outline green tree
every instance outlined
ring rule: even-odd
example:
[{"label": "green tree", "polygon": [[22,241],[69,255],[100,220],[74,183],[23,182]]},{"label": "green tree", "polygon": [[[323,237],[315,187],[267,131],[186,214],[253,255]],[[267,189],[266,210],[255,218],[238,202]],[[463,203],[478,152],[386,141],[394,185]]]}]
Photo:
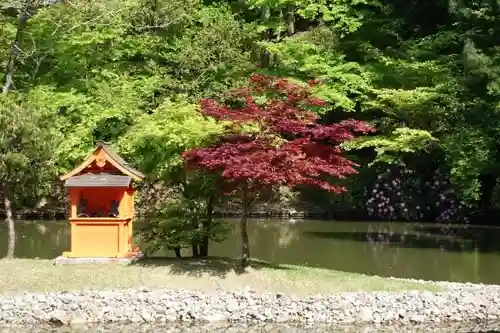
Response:
[{"label": "green tree", "polygon": [[220,242],[227,230],[222,222],[213,218],[214,209],[221,199],[214,179],[195,172],[187,172],[180,154],[185,150],[207,144],[223,131],[222,125],[200,115],[197,105],[191,104],[182,99],[175,101],[167,100],[159,105],[151,114],[143,115],[131,129],[121,138],[119,145],[122,151],[131,156],[139,167],[147,173],[152,184],[149,195],[145,195],[142,202],[145,206],[143,216],[145,221],[138,225],[139,238],[145,243],[146,251],[153,252],[163,249],[175,249],[178,257],[180,247],[191,246],[194,256],[207,256],[209,239]]},{"label": "green tree", "polygon": [[49,192],[54,178],[54,166],[55,162],[52,158],[58,143],[59,137],[57,133],[57,129],[51,126],[53,115],[47,114],[46,110],[34,109],[13,93],[0,95],[0,189],[3,200],[9,232],[9,245],[6,257],[14,257],[15,231],[13,217],[13,210],[28,206],[34,207],[33,202]]},{"label": "green tree", "polygon": [[37,15],[28,21],[21,47],[20,59],[14,78],[18,90],[28,91],[31,101],[40,107],[45,107],[59,110],[58,126],[66,138],[58,150],[58,165],[62,171],[71,168],[77,160],[81,159],[97,139],[116,141],[144,114],[157,107],[165,97],[174,97],[180,93],[186,95],[192,102],[208,95],[215,95],[239,83],[254,66],[252,60],[252,51],[255,35],[252,25],[238,20],[226,5],[206,6],[201,0],[177,1],[161,1],[127,0],[123,1],[62,2],[38,9]]}]

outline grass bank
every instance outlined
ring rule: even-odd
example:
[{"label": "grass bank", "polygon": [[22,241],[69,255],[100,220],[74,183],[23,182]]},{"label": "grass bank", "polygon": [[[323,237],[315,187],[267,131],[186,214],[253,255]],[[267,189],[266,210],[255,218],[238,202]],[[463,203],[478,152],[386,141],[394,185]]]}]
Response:
[{"label": "grass bank", "polygon": [[280,292],[302,296],[306,295],[327,294],[350,291],[389,291],[420,290],[439,291],[438,287],[423,284],[324,269],[299,266],[282,265],[253,261],[245,271],[239,270],[239,261],[225,258],[213,258],[204,260],[185,259],[181,260],[167,259],[148,259],[132,265],[106,264],[55,266],[51,260],[14,259],[10,260],[0,260],[0,293],[67,291],[86,289],[110,289],[142,287],[152,288],[195,289],[213,291],[218,288],[233,290],[249,287],[255,290]]}]

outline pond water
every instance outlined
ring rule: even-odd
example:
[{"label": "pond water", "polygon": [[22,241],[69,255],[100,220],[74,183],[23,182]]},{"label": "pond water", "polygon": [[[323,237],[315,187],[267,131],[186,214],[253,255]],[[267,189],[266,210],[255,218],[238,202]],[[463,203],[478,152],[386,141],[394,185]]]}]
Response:
[{"label": "pond water", "polygon": [[[296,264],[384,276],[465,282],[500,284],[500,227],[493,227],[464,225],[448,226],[432,224],[404,223],[347,222],[307,220],[290,221],[286,220],[254,220],[249,223],[249,232],[252,257],[284,264]],[[69,248],[69,231],[67,221],[23,221],[16,223],[17,237],[15,256],[23,258],[54,258]],[[219,244],[211,244],[210,255],[237,257],[240,249],[238,223],[231,223],[235,226],[227,240]],[[7,237],[5,225],[0,223],[0,254],[6,253]]]}]

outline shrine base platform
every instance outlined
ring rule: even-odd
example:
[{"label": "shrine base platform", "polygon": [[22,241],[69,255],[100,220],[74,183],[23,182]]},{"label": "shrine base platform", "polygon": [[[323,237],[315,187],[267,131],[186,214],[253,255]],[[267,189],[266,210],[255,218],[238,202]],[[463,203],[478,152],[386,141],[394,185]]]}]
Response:
[{"label": "shrine base platform", "polygon": [[116,263],[125,264],[125,265],[134,263],[144,257],[142,253],[138,253],[133,256],[128,257],[124,258],[115,258],[95,257],[73,258],[63,257],[65,256],[60,256],[54,259],[54,265],[63,265],[86,264],[103,264]]}]

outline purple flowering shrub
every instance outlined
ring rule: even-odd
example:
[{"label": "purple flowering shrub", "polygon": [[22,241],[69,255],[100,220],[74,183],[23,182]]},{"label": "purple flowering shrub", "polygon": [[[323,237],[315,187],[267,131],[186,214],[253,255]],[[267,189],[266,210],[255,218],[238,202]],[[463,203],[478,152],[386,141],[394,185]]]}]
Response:
[{"label": "purple flowering shrub", "polygon": [[432,173],[427,172],[423,173],[404,165],[394,165],[380,169],[378,176],[370,186],[366,186],[364,191],[367,213],[374,218],[386,220],[394,220],[450,222],[467,221],[461,214],[463,208],[458,202],[447,172],[437,169]]}]

